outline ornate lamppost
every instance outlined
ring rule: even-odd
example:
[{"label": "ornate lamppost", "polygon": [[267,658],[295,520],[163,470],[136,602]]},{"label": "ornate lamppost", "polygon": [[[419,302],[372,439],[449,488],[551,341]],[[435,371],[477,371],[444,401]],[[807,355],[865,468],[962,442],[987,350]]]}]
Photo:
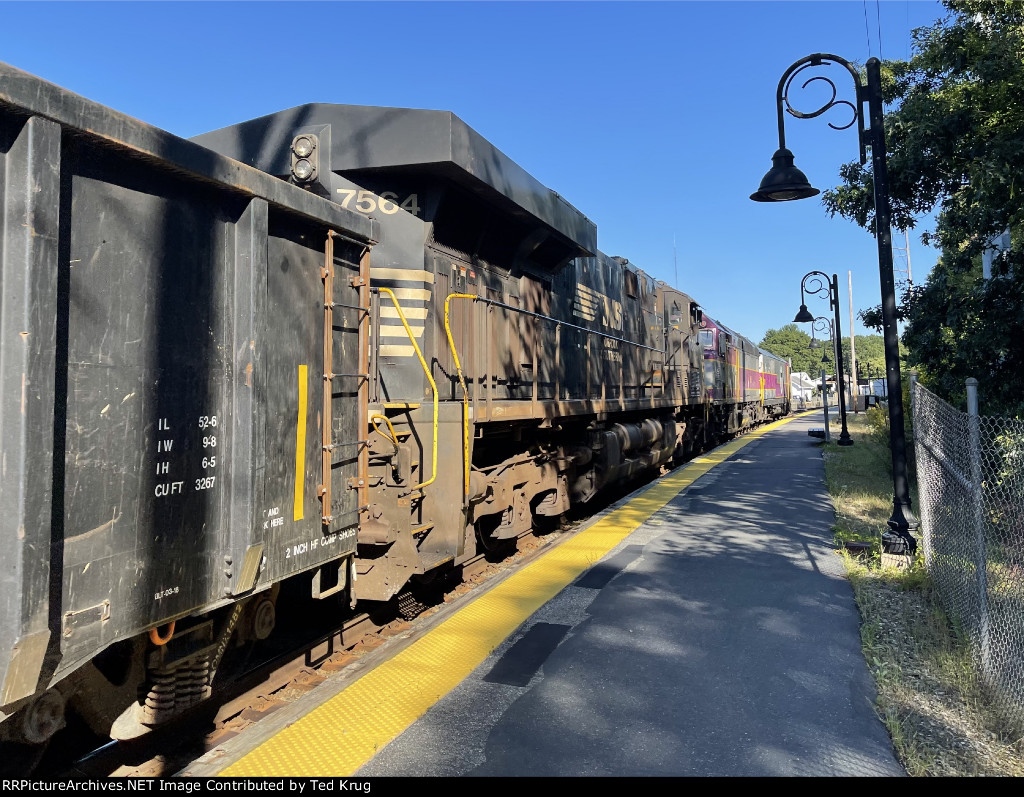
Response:
[{"label": "ornate lamppost", "polygon": [[[829,337],[829,341],[832,346],[833,357],[836,357],[835,336],[833,322],[825,317],[812,318],[812,337],[808,348],[815,349],[819,349],[823,347],[814,334],[817,332],[827,332]],[[823,353],[821,361],[823,365],[829,363],[827,353]]]},{"label": "ornate lamppost", "polygon": [[[833,324],[828,318],[820,317],[811,319],[811,340],[808,347],[813,350],[822,349],[821,345],[815,336],[815,331],[828,332],[834,355],[835,355],[835,338]],[[830,443],[831,439],[829,431],[829,410],[826,377],[829,363],[827,352],[823,352],[820,363],[820,372],[825,430],[825,441]]]},{"label": "ornate lamppost", "polygon": [[[794,165],[793,153],[785,147],[784,110],[798,119],[816,118],[839,104],[852,110],[853,119],[845,125],[828,124],[833,130],[847,129],[857,122],[861,164],[866,163],[866,148],[871,148],[875,216],[874,221],[879,263],[890,430],[890,443],[894,488],[893,511],[888,521],[890,532],[883,536],[883,544],[889,552],[917,549],[912,532],[919,525],[911,510],[907,474],[906,439],[904,427],[901,377],[899,359],[889,197],[879,59],[871,57],[866,64],[867,85],[862,84],[861,76],[851,63],[835,55],[816,53],[797,61],[786,70],[779,81],[776,98],[778,119],[779,147],[772,158],[773,166],[762,180],[758,190],[750,198],[756,201],[771,202],[808,198],[820,193]],[[831,87],[832,97],[816,111],[804,112],[794,109],[789,100],[789,89],[797,75],[809,68],[825,67],[837,64],[849,71],[855,86],[855,102],[838,100],[835,82],[822,75],[813,75],[802,83],[802,89],[816,81],[823,81]],[[865,131],[865,114],[871,126]]]},{"label": "ornate lamppost", "polygon": [[[845,401],[844,372],[841,343],[840,308],[837,275],[833,274],[830,280],[827,274],[819,271],[811,271],[801,279],[801,302],[799,311],[794,319],[796,323],[812,322],[812,342],[813,338],[813,323],[817,320],[809,311],[805,302],[805,293],[829,298],[830,307],[834,312],[834,334],[833,338],[836,354],[836,371],[838,394],[838,402],[842,430],[837,443],[841,446],[853,445],[853,441],[848,433]],[[832,322],[828,321],[828,327],[832,329]],[[822,318],[823,322],[829,320]]]}]

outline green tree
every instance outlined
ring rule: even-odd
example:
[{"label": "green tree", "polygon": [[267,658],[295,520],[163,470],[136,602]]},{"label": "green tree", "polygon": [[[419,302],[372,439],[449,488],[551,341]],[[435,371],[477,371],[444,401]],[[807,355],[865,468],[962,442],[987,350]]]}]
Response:
[{"label": "green tree", "polygon": [[[881,335],[856,335],[855,343],[856,364],[860,379],[867,379],[870,373],[876,378],[883,378],[885,373],[884,340]],[[850,365],[850,337],[844,337],[842,343],[844,360],[848,372]],[[905,359],[906,351],[901,345],[901,359]]]},{"label": "green tree", "polygon": [[[951,401],[961,401],[966,377],[979,378],[984,413],[1024,414],[1024,246],[1024,181],[1019,170],[1024,160],[1024,3],[993,0],[944,0],[947,17],[914,32],[914,54],[909,61],[886,61],[883,66],[883,98],[893,109],[885,116],[893,225],[901,229],[912,229],[916,218],[938,208],[935,228],[921,236],[924,243],[939,247],[942,256],[925,283],[906,292],[898,312],[907,322],[903,340],[925,384]],[[874,231],[872,174],[870,168],[853,162],[840,168],[841,185],[823,195],[825,208]],[[1011,249],[994,259],[991,279],[982,279],[981,259],[991,240],[1008,229],[1011,233]],[[876,308],[861,313],[866,324],[880,329],[880,311]]]},{"label": "green tree", "polygon": [[792,363],[792,369],[793,373],[804,372],[813,376],[819,373],[820,367],[821,349],[809,349],[811,337],[794,323],[790,323],[779,329],[771,329],[767,331],[759,346],[775,355],[790,359]]}]

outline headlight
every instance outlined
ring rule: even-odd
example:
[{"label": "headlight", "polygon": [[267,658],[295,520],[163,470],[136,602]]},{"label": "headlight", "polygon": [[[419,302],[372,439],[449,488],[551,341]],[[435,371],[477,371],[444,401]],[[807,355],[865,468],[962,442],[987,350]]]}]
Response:
[{"label": "headlight", "polygon": [[303,158],[297,160],[292,167],[293,174],[297,180],[303,182],[308,181],[315,171],[313,165],[307,160]]},{"label": "headlight", "polygon": [[291,171],[293,179],[296,183],[302,184],[316,180],[318,176],[318,137],[311,134],[301,134],[293,138],[291,145]]}]

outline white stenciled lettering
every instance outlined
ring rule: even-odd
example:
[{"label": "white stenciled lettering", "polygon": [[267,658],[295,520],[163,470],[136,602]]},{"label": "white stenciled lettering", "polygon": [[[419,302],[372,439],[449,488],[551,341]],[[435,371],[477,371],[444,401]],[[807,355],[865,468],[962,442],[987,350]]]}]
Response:
[{"label": "white stenciled lettering", "polygon": [[171,482],[158,484],[155,486],[154,493],[156,497],[164,497],[183,493],[183,481],[178,481],[176,482]]},{"label": "white stenciled lettering", "polygon": [[[263,529],[266,530],[270,528],[280,527],[284,525],[284,518],[280,516],[280,506],[275,506],[268,509],[263,509],[263,516],[270,519],[263,521]],[[286,550],[287,556],[290,556],[290,550]]]},{"label": "white stenciled lettering", "polygon": [[156,465],[156,475],[162,475],[167,474],[169,470],[169,462],[157,462]]},{"label": "white stenciled lettering", "polygon": [[[288,559],[315,552],[319,549],[323,549],[336,544],[340,541],[354,539],[356,531],[355,527],[341,532],[333,532],[326,536],[313,538],[306,542],[284,545],[285,559]],[[273,526],[283,522],[282,518],[263,522],[265,530],[268,524]]]},{"label": "white stenciled lettering", "polygon": [[154,600],[159,601],[164,598],[180,593],[180,586],[175,586],[169,588],[157,591],[154,595]]},{"label": "white stenciled lettering", "polygon": [[164,431],[165,430],[170,430],[169,422],[167,418],[160,418],[158,421],[158,430]]},{"label": "white stenciled lettering", "polygon": [[173,440],[162,440],[158,442],[157,453],[163,453],[170,452],[173,446]]}]

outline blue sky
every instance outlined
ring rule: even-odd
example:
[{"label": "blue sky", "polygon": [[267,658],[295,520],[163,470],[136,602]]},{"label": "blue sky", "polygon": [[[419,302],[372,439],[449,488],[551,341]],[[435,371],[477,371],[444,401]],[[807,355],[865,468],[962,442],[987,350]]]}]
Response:
[{"label": "blue sky", "polygon": [[[867,232],[841,219],[830,219],[817,199],[771,204],[750,201],[778,143],[774,92],[788,65],[813,52],[833,53],[853,62],[910,55],[910,31],[943,16],[943,7],[930,0],[842,0],[674,2],[424,2],[0,2],[0,60],[184,138],[310,101],[450,110],[550,188],[554,189],[597,224],[599,247],[692,294],[712,315],[758,342],[768,329],[790,323],[798,307],[800,278],[811,269],[839,274],[844,332],[849,333],[847,273],[852,272],[854,310],[879,303],[877,244]],[[822,190],[837,184],[840,164],[858,158],[855,128],[837,132],[826,125],[847,123],[841,108],[819,119],[786,121],[787,144],[811,182]],[[915,282],[921,282],[937,257],[911,232],[910,255]],[[852,81],[833,67],[841,98],[853,98]],[[809,306],[817,315],[827,315],[827,302],[815,299]]]}]

